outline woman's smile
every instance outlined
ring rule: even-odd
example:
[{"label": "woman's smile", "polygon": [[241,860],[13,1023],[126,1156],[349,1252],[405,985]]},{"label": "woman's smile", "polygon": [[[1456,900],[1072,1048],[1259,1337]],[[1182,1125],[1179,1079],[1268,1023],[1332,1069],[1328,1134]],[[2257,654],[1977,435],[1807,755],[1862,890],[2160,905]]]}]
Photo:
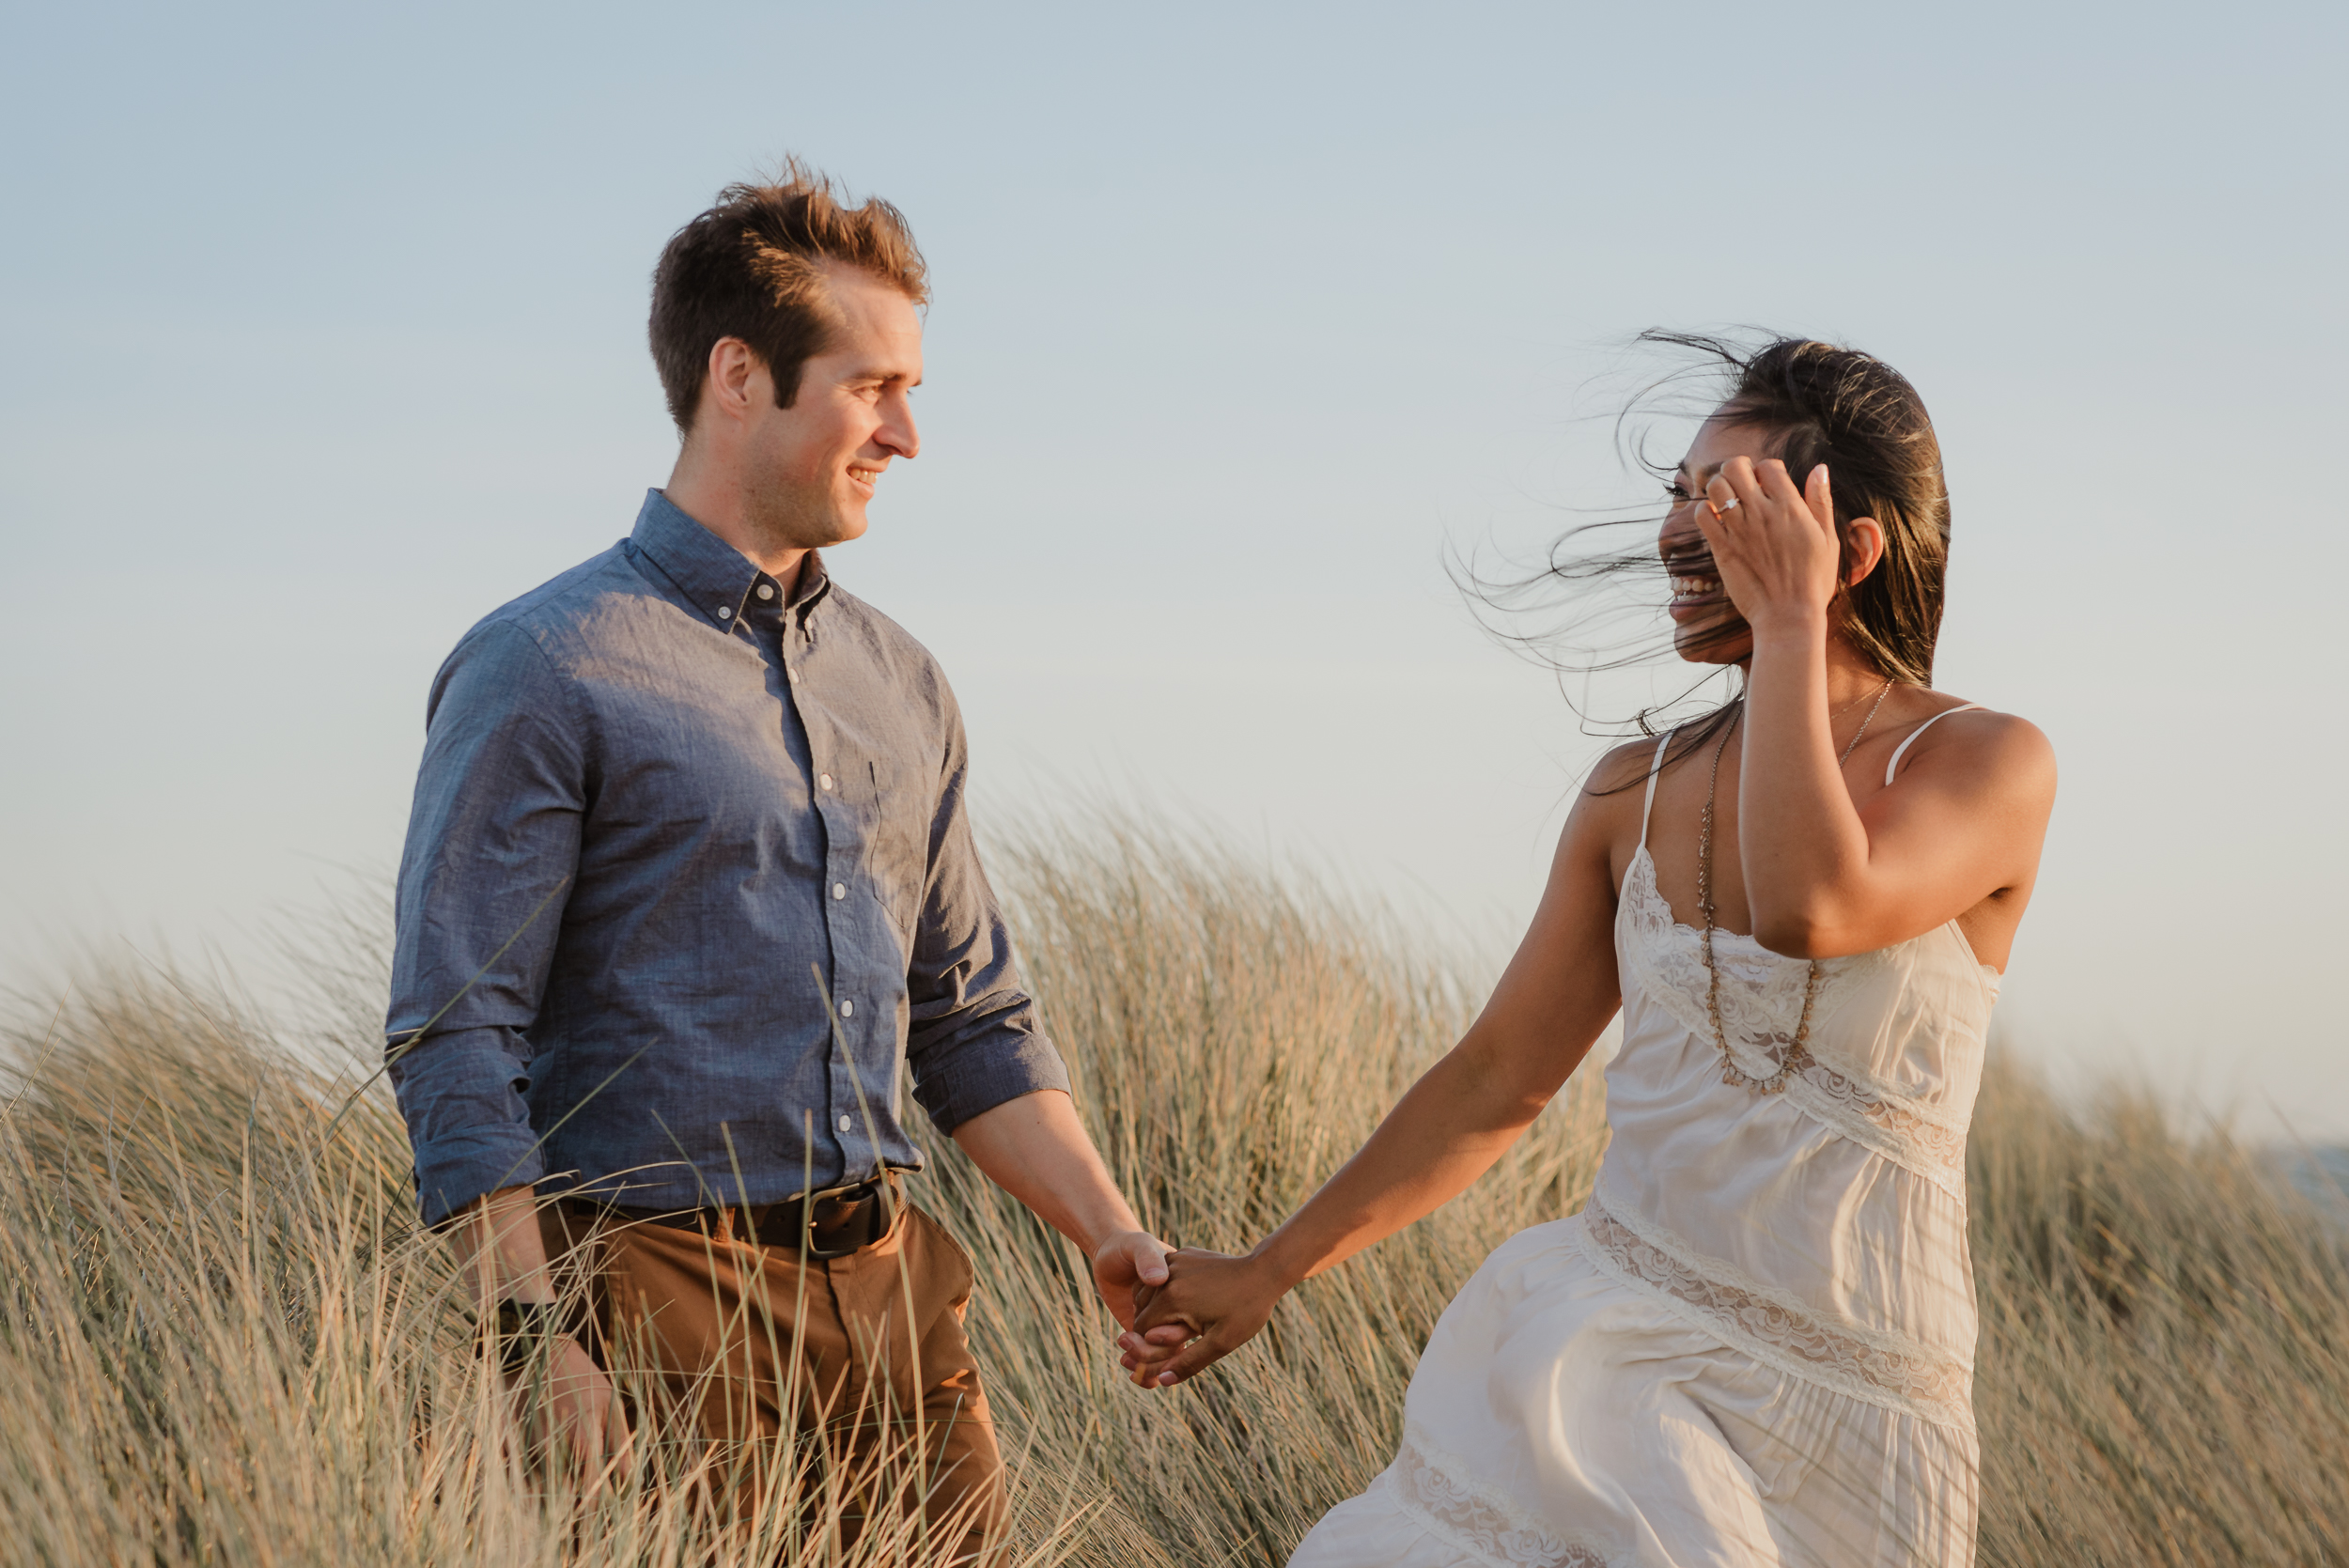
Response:
[{"label": "woman's smile", "polygon": [[1688,576],[1673,575],[1669,580],[1672,590],[1672,608],[1693,608],[1715,599],[1722,592],[1719,578],[1711,576]]}]

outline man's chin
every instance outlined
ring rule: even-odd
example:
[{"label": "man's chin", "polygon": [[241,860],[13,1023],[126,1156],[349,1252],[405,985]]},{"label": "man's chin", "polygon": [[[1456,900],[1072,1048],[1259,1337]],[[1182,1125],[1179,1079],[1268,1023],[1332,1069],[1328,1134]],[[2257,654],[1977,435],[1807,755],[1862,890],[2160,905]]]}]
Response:
[{"label": "man's chin", "polygon": [[[835,507],[819,529],[810,530],[811,541],[804,548],[821,549],[854,541],[866,534],[868,523],[863,507],[860,505],[853,507]],[[821,534],[820,541],[813,536]]]},{"label": "man's chin", "polygon": [[754,534],[766,548],[801,551],[824,549],[859,538],[865,533],[867,524],[863,505],[810,505],[803,501],[799,505],[776,505],[755,509],[750,520]]}]

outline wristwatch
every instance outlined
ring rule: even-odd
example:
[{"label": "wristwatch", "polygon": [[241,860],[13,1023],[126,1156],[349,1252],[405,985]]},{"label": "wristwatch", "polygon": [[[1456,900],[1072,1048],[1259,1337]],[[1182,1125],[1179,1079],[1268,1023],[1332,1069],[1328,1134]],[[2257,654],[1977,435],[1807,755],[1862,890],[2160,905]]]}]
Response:
[{"label": "wristwatch", "polygon": [[584,1304],[516,1300],[508,1297],[497,1303],[490,1335],[484,1335],[485,1347],[490,1337],[495,1339],[501,1370],[509,1376],[519,1375],[548,1340],[560,1336],[581,1342],[581,1332],[586,1326]]}]

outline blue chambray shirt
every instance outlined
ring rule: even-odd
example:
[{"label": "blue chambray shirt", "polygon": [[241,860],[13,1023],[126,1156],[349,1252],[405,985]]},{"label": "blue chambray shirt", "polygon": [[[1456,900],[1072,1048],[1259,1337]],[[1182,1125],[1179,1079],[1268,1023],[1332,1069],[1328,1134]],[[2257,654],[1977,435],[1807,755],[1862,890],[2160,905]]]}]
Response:
[{"label": "blue chambray shirt", "polygon": [[422,1218],[435,1225],[479,1194],[524,1182],[651,1207],[768,1202],[923,1163],[901,1122],[900,1076],[941,1130],[1019,1095],[1069,1082],[1018,978],[1007,934],[973,848],[965,809],[966,747],[958,711],[938,663],[905,630],[833,584],[812,553],[787,606],[775,581],[653,490],[630,538],[493,613],[466,634],[438,674],[397,890],[389,1069],[412,1143]]}]

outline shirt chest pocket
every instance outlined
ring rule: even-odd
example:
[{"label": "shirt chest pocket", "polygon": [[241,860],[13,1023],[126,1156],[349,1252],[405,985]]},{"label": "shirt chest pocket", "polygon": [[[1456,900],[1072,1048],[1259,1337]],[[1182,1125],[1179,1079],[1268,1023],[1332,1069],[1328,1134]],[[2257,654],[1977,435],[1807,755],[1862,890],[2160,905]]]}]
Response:
[{"label": "shirt chest pocket", "polygon": [[851,775],[857,796],[847,802],[856,811],[863,842],[862,869],[909,952],[925,897],[929,873],[929,840],[936,800],[935,781],[892,759],[873,758]]}]

